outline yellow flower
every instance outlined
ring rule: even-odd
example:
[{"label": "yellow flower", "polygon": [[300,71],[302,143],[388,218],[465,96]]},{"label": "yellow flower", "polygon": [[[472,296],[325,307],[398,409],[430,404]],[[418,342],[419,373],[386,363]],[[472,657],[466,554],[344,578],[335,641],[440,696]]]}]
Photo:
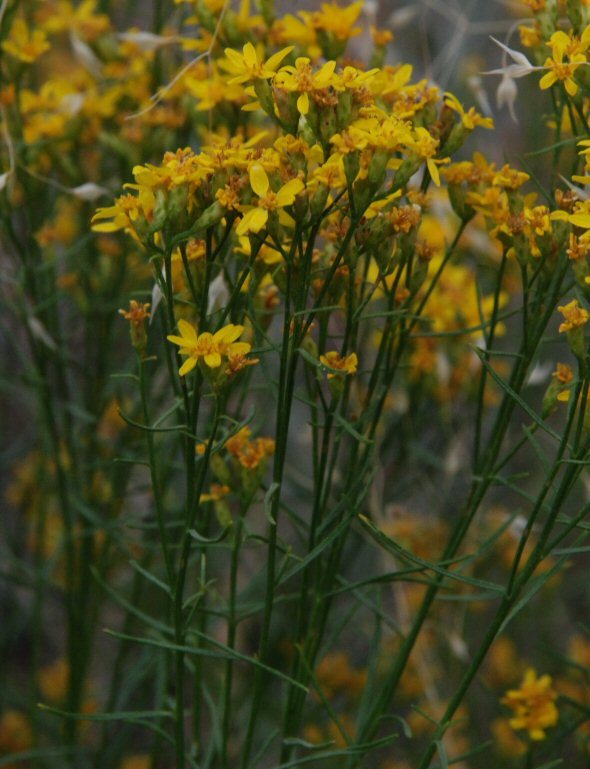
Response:
[{"label": "yellow flower", "polygon": [[494,125],[493,119],[489,117],[485,117],[480,114],[472,107],[466,112],[463,106],[457,98],[453,94],[446,92],[444,102],[447,107],[455,111],[460,115],[462,124],[466,129],[471,130],[478,126],[485,128],[492,129]]},{"label": "yellow flower", "polygon": [[316,44],[316,35],[314,29],[302,21],[291,14],[286,14],[284,17],[275,19],[270,30],[270,37],[273,43],[280,45],[287,42],[292,43],[306,50],[309,54],[311,58],[316,59],[321,55],[321,51]]},{"label": "yellow flower", "polygon": [[8,39],[2,43],[2,47],[7,53],[25,63],[32,63],[37,60],[40,56],[50,48],[45,32],[39,29],[33,30],[32,35],[25,21],[20,18],[16,18],[11,27]]},{"label": "yellow flower", "polygon": [[215,333],[205,332],[198,334],[196,329],[189,323],[182,319],[177,323],[181,336],[169,335],[166,339],[180,347],[180,354],[187,357],[179,371],[180,376],[184,376],[195,368],[198,362],[202,358],[205,364],[210,368],[217,368],[221,365],[223,357],[232,357],[238,355],[244,355],[250,352],[251,347],[249,343],[236,341],[243,332],[243,326],[230,324],[220,329]]},{"label": "yellow flower", "polygon": [[379,48],[385,47],[387,44],[393,40],[393,33],[389,30],[382,30],[373,25],[370,26],[370,31],[373,42],[374,45]]},{"label": "yellow flower", "polygon": [[331,34],[336,40],[345,41],[361,32],[360,28],[355,28],[354,25],[358,18],[363,8],[363,0],[359,0],[344,8],[341,7],[335,3],[323,3],[320,11],[310,12],[303,11],[298,14],[316,30],[321,32]]},{"label": "yellow flower", "polygon": [[28,717],[20,711],[14,710],[6,710],[2,715],[0,719],[0,755],[23,752],[31,747],[33,743],[33,736],[30,722]]},{"label": "yellow flower", "polygon": [[558,307],[558,311],[561,312],[564,317],[564,321],[559,327],[559,332],[565,332],[582,327],[590,320],[590,314],[585,308],[581,307],[578,300],[576,298],[566,305]]},{"label": "yellow flower", "polygon": [[87,42],[91,42],[101,35],[109,31],[112,23],[107,15],[96,11],[97,0],[83,0],[78,5],[66,0],[58,0],[58,3],[47,3],[48,8],[41,10],[40,16],[44,29],[51,34],[66,32],[73,32]]},{"label": "yellow flower", "polygon": [[229,486],[220,484],[213,483],[210,488],[210,492],[201,494],[199,501],[200,505],[211,501],[215,502],[219,501],[229,494],[231,490]]},{"label": "yellow flower", "polygon": [[270,183],[266,172],[260,163],[254,163],[250,169],[250,181],[252,189],[258,197],[257,205],[249,208],[235,230],[239,237],[250,232],[257,233],[264,228],[268,220],[269,212],[277,210],[293,204],[296,195],[304,189],[304,183],[298,178],[290,180],[276,193],[270,189]]},{"label": "yellow flower", "polygon": [[[549,44],[552,48],[552,57],[547,57],[544,67],[550,70],[541,78],[539,84],[541,89],[547,89],[559,81],[563,82],[565,89],[570,96],[575,96],[578,91],[578,86],[573,77],[576,70],[579,66],[586,63],[586,58],[583,52],[589,45],[588,35],[584,35],[582,40],[570,37],[560,30],[552,35]],[[568,60],[564,62],[564,55],[568,55]]]},{"label": "yellow flower", "polygon": [[569,365],[557,362],[556,369],[552,374],[552,377],[561,384],[567,385],[572,383],[574,378],[574,374],[572,369]]},{"label": "yellow flower", "polygon": [[448,161],[448,159],[435,159],[434,157],[437,153],[439,144],[439,140],[432,136],[426,128],[419,126],[415,130],[415,135],[407,143],[409,148],[419,157],[424,159],[433,181],[436,186],[440,186],[440,177],[438,167],[439,165]]},{"label": "yellow flower", "polygon": [[123,318],[129,321],[132,325],[137,327],[141,326],[144,322],[150,318],[150,303],[141,303],[135,300],[130,300],[130,307],[128,311],[120,308],[119,313]]},{"label": "yellow flower", "polygon": [[358,359],[356,353],[352,353],[345,357],[341,357],[337,351],[330,351],[320,357],[320,362],[328,368],[334,370],[326,375],[330,379],[343,374],[348,376],[357,372]]},{"label": "yellow flower", "polygon": [[244,45],[242,54],[230,48],[224,49],[227,59],[219,62],[220,66],[233,77],[229,80],[229,84],[240,84],[261,79],[267,80],[274,77],[282,60],[293,50],[294,46],[288,46],[272,56],[265,62],[260,58],[253,44],[249,42]]},{"label": "yellow flower", "polygon": [[62,702],[66,699],[69,683],[70,671],[68,663],[64,658],[59,658],[55,662],[40,669],[39,674],[39,688],[44,698],[51,702],[56,703]]},{"label": "yellow flower", "polygon": [[237,459],[241,466],[250,470],[256,469],[265,458],[272,455],[275,450],[275,442],[272,438],[261,437],[254,439],[251,438],[252,432],[249,427],[244,427],[228,439],[225,445],[226,450]]},{"label": "yellow flower", "polygon": [[558,722],[558,713],[555,703],[556,693],[551,687],[552,680],[548,674],[538,677],[536,671],[528,669],[519,688],[507,692],[501,702],[514,711],[514,715],[509,722],[511,727],[515,730],[527,729],[530,739],[537,741],[545,739],[545,730]]},{"label": "yellow flower", "polygon": [[309,58],[300,57],[296,59],[295,66],[285,66],[276,75],[274,81],[275,86],[286,91],[300,94],[297,103],[297,108],[301,115],[306,115],[309,111],[309,94],[316,90],[322,90],[336,83],[334,72],[336,65],[335,61],[329,61],[324,64],[319,71],[314,74]]}]

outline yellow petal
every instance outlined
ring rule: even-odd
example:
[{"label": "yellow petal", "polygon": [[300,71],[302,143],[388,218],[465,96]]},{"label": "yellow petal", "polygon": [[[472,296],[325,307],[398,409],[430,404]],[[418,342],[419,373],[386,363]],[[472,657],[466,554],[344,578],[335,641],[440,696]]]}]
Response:
[{"label": "yellow petal", "polygon": [[569,222],[575,226],[586,229],[590,229],[590,214],[574,214],[569,216]]},{"label": "yellow petal", "polygon": [[256,50],[251,42],[249,42],[244,45],[243,49],[243,53],[246,64],[251,68],[255,67],[259,64]]},{"label": "yellow petal", "polygon": [[197,333],[195,328],[189,323],[183,319],[178,320],[178,328],[182,336],[186,342],[192,343],[196,343],[197,339]]},{"label": "yellow petal", "polygon": [[265,68],[274,71],[278,68],[278,66],[286,56],[294,50],[294,46],[288,46],[288,47],[271,56],[265,64]]},{"label": "yellow petal", "polygon": [[224,52],[226,56],[232,64],[241,69],[243,69],[243,64],[244,60],[243,56],[236,51],[227,47]]},{"label": "yellow petal", "polygon": [[167,335],[167,340],[181,347],[185,347],[186,345],[186,339],[183,338],[175,335]]},{"label": "yellow petal", "polygon": [[257,233],[264,228],[268,220],[269,215],[267,209],[256,208],[253,213],[250,224],[250,231],[256,233]]},{"label": "yellow petal", "polygon": [[242,111],[257,111],[262,109],[260,102],[256,101],[243,105],[242,107]]},{"label": "yellow petal", "polygon": [[228,344],[234,342],[242,334],[244,327],[239,325],[230,324],[220,329],[214,334],[213,339],[216,344],[222,342]]},{"label": "yellow petal", "polygon": [[306,91],[300,95],[297,101],[297,108],[300,114],[307,115],[309,111],[309,97]]},{"label": "yellow petal", "polygon": [[576,95],[578,91],[578,86],[571,78],[567,78],[564,82],[564,85],[567,92],[572,97]]},{"label": "yellow petal", "polygon": [[248,342],[234,342],[230,347],[228,351],[231,355],[245,355],[250,352],[251,346]]},{"label": "yellow petal", "polygon": [[554,220],[569,221],[569,215],[566,211],[562,210],[556,210],[550,214],[550,219],[554,221]]},{"label": "yellow petal", "polygon": [[428,158],[427,162],[427,166],[430,172],[433,181],[436,186],[440,186],[440,178],[439,171],[437,166],[432,158]]},{"label": "yellow petal", "polygon": [[121,229],[121,226],[116,224],[113,222],[103,222],[101,223],[93,224],[91,228],[93,232],[99,232],[108,233],[115,232]]},{"label": "yellow petal", "polygon": [[268,191],[269,187],[269,179],[263,167],[260,164],[256,163],[250,167],[250,181],[253,191],[260,197],[264,197]]},{"label": "yellow petal", "polygon": [[207,365],[211,368],[218,368],[221,364],[221,355],[217,352],[213,352],[204,356],[204,360]]},{"label": "yellow petal", "polygon": [[293,204],[296,195],[304,189],[304,183],[298,178],[289,181],[279,190],[276,196],[277,206],[282,207]]},{"label": "yellow petal", "polygon": [[257,233],[264,227],[268,219],[268,212],[266,209],[254,208],[247,212],[236,228],[236,232],[238,236],[246,234],[250,232]]},{"label": "yellow petal", "polygon": [[313,78],[314,86],[318,88],[326,87],[329,83],[331,79],[335,69],[336,65],[336,61],[327,61],[323,66]]},{"label": "yellow petal", "polygon": [[194,369],[197,364],[197,359],[190,357],[185,361],[179,370],[179,375],[184,376],[188,373]]},{"label": "yellow petal", "polygon": [[557,82],[557,78],[554,72],[550,71],[544,75],[541,79],[539,83],[540,88],[543,90],[547,89]]}]

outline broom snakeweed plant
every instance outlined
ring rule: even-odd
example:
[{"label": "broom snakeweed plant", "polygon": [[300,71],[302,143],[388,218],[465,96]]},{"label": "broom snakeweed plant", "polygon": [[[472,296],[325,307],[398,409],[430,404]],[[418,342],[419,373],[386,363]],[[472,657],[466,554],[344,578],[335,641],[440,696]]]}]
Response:
[{"label": "broom snakeweed plant", "polygon": [[[399,63],[386,64],[391,32],[374,28],[366,64],[350,58],[350,44],[372,15],[362,1],[279,15],[272,1],[184,0],[153,2],[153,30],[129,29],[138,4],[60,0],[0,4],[0,204],[6,344],[17,363],[18,385],[5,375],[1,384],[27,415],[27,426],[5,453],[14,466],[5,497],[21,518],[3,522],[8,625],[29,640],[0,703],[0,764],[9,766],[146,767],[373,766],[401,769],[504,761],[511,766],[557,766],[563,756],[581,768],[587,748],[589,642],[580,634],[551,639],[555,679],[531,668],[530,626],[547,629],[536,607],[572,583],[588,545],[584,475],[590,453],[588,322],[590,228],[588,127],[590,12],[583,1],[527,0],[532,22],[519,28],[526,55],[500,43],[515,63],[487,74],[538,78],[540,91],[550,91],[554,140],[538,152],[549,187],[534,172],[467,153],[471,132],[493,128],[493,121]],[[554,369],[544,395],[533,387],[536,373],[548,359]]]}]

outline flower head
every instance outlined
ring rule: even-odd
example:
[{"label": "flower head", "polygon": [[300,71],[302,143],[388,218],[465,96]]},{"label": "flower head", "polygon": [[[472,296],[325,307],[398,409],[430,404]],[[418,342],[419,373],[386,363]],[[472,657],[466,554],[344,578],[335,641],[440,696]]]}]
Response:
[{"label": "flower head", "polygon": [[341,357],[337,351],[330,351],[320,357],[320,362],[329,369],[333,370],[327,374],[328,379],[332,379],[337,376],[354,374],[357,370],[358,360],[356,353],[352,353],[345,357]]},{"label": "flower head", "polygon": [[546,737],[545,730],[555,725],[558,719],[558,713],[555,703],[556,693],[551,686],[552,681],[550,676],[546,675],[539,677],[534,669],[528,669],[519,688],[507,692],[501,702],[514,711],[514,715],[509,722],[511,727],[516,730],[526,729],[532,740],[542,740]]},{"label": "flower head", "polygon": [[200,359],[211,369],[218,368],[222,365],[222,359],[237,355],[244,355],[250,352],[251,347],[249,343],[236,341],[244,331],[243,326],[231,324],[223,327],[213,334],[209,332],[198,333],[194,326],[182,319],[177,323],[181,336],[169,335],[166,339],[180,347],[180,354],[187,357],[179,371],[180,376],[184,376],[195,368]]},{"label": "flower head", "polygon": [[129,310],[127,311],[120,308],[119,313],[134,326],[141,326],[144,322],[146,320],[150,318],[150,303],[141,303],[131,299]]},{"label": "flower head", "polygon": [[299,178],[292,179],[275,192],[271,188],[268,176],[261,163],[254,163],[250,169],[250,180],[251,188],[258,197],[255,206],[250,207],[236,228],[236,232],[239,237],[250,232],[257,233],[265,227],[269,217],[269,212],[281,209],[294,203],[296,195],[304,189],[304,184]]},{"label": "flower head", "polygon": [[559,332],[566,332],[574,329],[583,327],[590,319],[590,314],[586,309],[582,307],[577,299],[574,299],[566,305],[558,307],[558,311],[563,315],[564,320],[559,327]]},{"label": "flower head", "polygon": [[253,44],[249,42],[244,45],[242,54],[230,48],[225,49],[226,60],[220,62],[220,66],[233,77],[229,80],[229,84],[238,84],[255,81],[261,79],[267,80],[273,77],[284,58],[293,50],[294,46],[288,46],[272,56],[265,62],[259,56]]},{"label": "flower head", "polygon": [[7,53],[25,63],[32,63],[50,48],[45,32],[42,30],[36,29],[31,33],[25,21],[21,18],[16,18],[13,22],[8,38],[2,44],[2,48]]},{"label": "flower head", "polygon": [[297,101],[297,108],[301,115],[307,115],[309,111],[309,94],[327,88],[336,82],[334,71],[337,64],[333,61],[328,61],[314,74],[309,58],[300,57],[296,59],[295,66],[285,66],[276,75],[274,81],[275,86],[286,91],[300,94]]},{"label": "flower head", "polygon": [[470,131],[479,126],[485,128],[492,129],[494,125],[493,119],[489,117],[485,117],[479,114],[472,106],[467,112],[456,96],[447,92],[445,95],[444,102],[446,106],[459,114],[462,123],[465,128]]}]

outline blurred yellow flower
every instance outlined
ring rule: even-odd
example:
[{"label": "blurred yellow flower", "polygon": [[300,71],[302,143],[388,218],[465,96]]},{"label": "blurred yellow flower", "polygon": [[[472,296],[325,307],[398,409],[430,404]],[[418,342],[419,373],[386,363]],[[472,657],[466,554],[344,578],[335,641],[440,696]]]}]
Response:
[{"label": "blurred yellow flower", "polygon": [[507,692],[501,702],[514,711],[514,715],[509,722],[511,727],[515,730],[527,729],[530,739],[537,741],[545,739],[545,730],[555,725],[558,720],[558,712],[555,703],[557,695],[551,686],[552,680],[548,674],[538,677],[536,671],[530,668],[526,672],[519,688]]},{"label": "blurred yellow flower", "polygon": [[5,52],[17,59],[25,63],[33,63],[44,53],[51,48],[44,30],[36,29],[31,33],[27,24],[22,18],[16,18],[12,24],[8,38],[2,43],[2,47]]}]

